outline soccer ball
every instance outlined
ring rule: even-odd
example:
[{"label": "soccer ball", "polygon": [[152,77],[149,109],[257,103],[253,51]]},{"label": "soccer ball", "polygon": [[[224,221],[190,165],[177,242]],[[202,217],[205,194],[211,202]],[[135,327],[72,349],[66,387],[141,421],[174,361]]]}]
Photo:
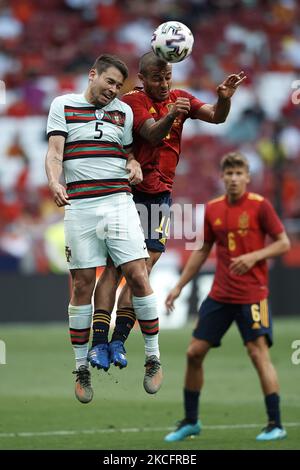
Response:
[{"label": "soccer ball", "polygon": [[193,34],[187,26],[182,23],[175,21],[170,21],[161,24],[154,32],[151,41],[151,46],[154,53],[159,57],[171,63],[180,62],[190,55],[192,51],[194,40]]}]

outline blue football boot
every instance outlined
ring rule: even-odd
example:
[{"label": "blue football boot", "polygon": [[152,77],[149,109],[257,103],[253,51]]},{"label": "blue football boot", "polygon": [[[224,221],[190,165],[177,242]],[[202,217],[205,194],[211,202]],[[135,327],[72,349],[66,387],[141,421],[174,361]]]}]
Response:
[{"label": "blue football boot", "polygon": [[287,437],[287,433],[285,429],[279,427],[273,424],[269,424],[269,425],[265,427],[259,435],[257,435],[256,440],[259,441],[270,441],[279,440],[283,439]]},{"label": "blue football boot", "polygon": [[174,442],[183,440],[187,437],[197,435],[199,435],[201,431],[201,423],[199,420],[197,423],[193,424],[190,423],[185,419],[178,423],[178,426],[176,430],[166,435],[164,439],[167,442]]},{"label": "blue football boot", "polygon": [[102,369],[107,372],[110,366],[109,349],[108,343],[103,343],[105,344],[99,344],[91,348],[88,353],[88,357],[87,358],[90,363],[92,367],[97,367],[97,369]]},{"label": "blue football boot", "polygon": [[110,362],[121,369],[127,366],[126,351],[123,342],[119,340],[116,340],[109,343]]}]

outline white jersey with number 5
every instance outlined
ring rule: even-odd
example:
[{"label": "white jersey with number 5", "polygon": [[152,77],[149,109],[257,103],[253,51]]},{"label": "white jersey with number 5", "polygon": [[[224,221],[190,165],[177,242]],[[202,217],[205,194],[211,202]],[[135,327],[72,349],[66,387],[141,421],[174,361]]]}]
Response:
[{"label": "white jersey with number 5", "polygon": [[52,135],[61,135],[66,137],[63,160],[63,168],[69,201],[87,198],[93,198],[123,192],[130,192],[130,187],[128,183],[128,174],[126,170],[127,156],[126,149],[132,146],[132,130],[133,116],[131,108],[125,103],[116,98],[110,103],[102,108],[98,108],[90,104],[85,98],[83,94],[67,94],[55,98],[51,105],[48,118],[47,129],[48,138]]}]

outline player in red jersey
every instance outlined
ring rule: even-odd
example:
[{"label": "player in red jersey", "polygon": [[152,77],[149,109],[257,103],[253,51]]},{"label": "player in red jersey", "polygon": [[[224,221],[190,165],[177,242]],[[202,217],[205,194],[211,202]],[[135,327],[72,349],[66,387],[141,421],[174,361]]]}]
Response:
[{"label": "player in red jersey", "polygon": [[[267,258],[281,255],[289,249],[290,243],[283,226],[270,203],[260,195],[247,192],[247,185],[250,181],[248,162],[243,156],[237,153],[230,153],[223,158],[221,164],[222,178],[225,186],[226,194],[208,203],[206,208],[204,224],[204,243],[201,249],[194,251],[191,255],[176,286],[170,292],[165,303],[169,310],[173,309],[175,299],[180,295],[182,289],[199,271],[205,262],[215,242],[216,248],[217,267],[211,291],[200,307],[199,319],[187,351],[187,368],[185,376],[184,393],[185,418],[180,422],[176,430],[165,437],[165,441],[172,442],[181,440],[188,436],[201,433],[201,424],[198,420],[199,395],[203,385],[203,361],[210,348],[220,346],[222,338],[233,322],[236,321],[248,353],[258,374],[265,399],[268,421],[266,428],[257,436],[257,440],[274,440],[286,437],[286,432],[281,426],[279,400],[279,387],[276,371],[270,359],[268,348],[272,345],[272,326],[270,312],[268,308],[268,285]],[[267,235],[273,239],[272,243],[265,247],[265,240]]]},{"label": "player in red jersey", "polygon": [[[136,204],[143,205],[145,218],[141,217],[141,221],[144,228],[147,248],[150,256],[147,265],[149,273],[165,249],[169,223],[169,212],[171,204],[171,192],[177,164],[179,160],[182,130],[184,122],[187,118],[197,119],[217,124],[225,121],[230,109],[230,100],[237,88],[246,78],[243,72],[230,75],[217,87],[218,101],[213,105],[204,103],[182,90],[171,90],[172,74],[172,66],[151,52],[141,57],[138,76],[144,88],[137,88],[123,96],[122,100],[131,106],[134,116],[133,151],[136,159],[140,162],[143,173],[143,182],[135,187],[133,193]],[[116,289],[120,281],[120,273],[112,266],[106,268],[99,281],[95,293],[95,313],[93,325],[93,348],[102,343],[107,343],[110,315],[114,305]],[[109,347],[110,361],[120,367],[125,367],[127,363],[123,344],[135,322],[135,315],[132,305],[130,290],[126,284],[119,297],[116,325]],[[155,333],[150,324],[139,320],[142,333],[149,336]],[[157,220],[150,216],[154,205],[163,209],[157,211]],[[101,356],[91,365],[101,368]]]}]

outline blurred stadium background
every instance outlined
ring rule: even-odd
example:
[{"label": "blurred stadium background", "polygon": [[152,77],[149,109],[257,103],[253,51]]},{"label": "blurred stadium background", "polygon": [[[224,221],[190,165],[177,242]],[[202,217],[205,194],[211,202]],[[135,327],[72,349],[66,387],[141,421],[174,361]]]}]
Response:
[{"label": "blurred stadium background", "polygon": [[[44,448],[42,441],[13,444],[1,439],[1,432],[42,431],[67,428],[63,418],[48,425],[47,419],[34,421],[33,417],[50,415],[57,404],[57,396],[62,399],[59,410],[65,418],[72,408],[78,418],[77,403],[72,403],[72,379],[68,375],[72,367],[72,350],[68,343],[66,316],[69,292],[69,279],[65,264],[62,225],[63,211],[56,208],[51,199],[44,170],[44,161],[47,145],[45,130],[47,113],[52,99],[59,94],[83,91],[87,82],[87,72],[96,56],[104,52],[117,54],[129,65],[130,75],[123,92],[135,87],[139,56],[148,50],[152,32],[162,21],[177,20],[188,25],[194,33],[195,43],[192,56],[173,67],[173,87],[182,87],[206,102],[213,103],[216,98],[215,88],[228,74],[244,70],[249,78],[234,97],[230,115],[226,123],[216,126],[189,120],[185,125],[181,160],[178,167],[174,192],[174,202],[200,204],[221,193],[218,164],[224,152],[239,149],[249,158],[252,175],[251,190],[265,195],[272,201],[284,222],[292,243],[292,250],[282,258],[271,263],[270,270],[272,308],[281,331],[281,348],[277,352],[278,364],[285,379],[284,390],[289,397],[290,421],[294,421],[295,442],[300,442],[300,410],[296,398],[300,388],[299,369],[291,365],[292,341],[300,338],[299,304],[300,245],[300,2],[296,0],[42,0],[0,0],[0,286],[1,294],[0,337],[7,345],[7,366],[1,366],[4,421],[0,419],[0,448]],[[166,292],[176,279],[189,254],[183,240],[170,240],[167,253],[161,259],[152,281],[159,298],[162,322],[162,350],[171,347],[167,362],[173,376],[164,388],[169,395],[162,397],[161,409],[167,410],[163,425],[171,425],[173,420],[181,417],[181,389],[185,347],[191,330],[190,322],[209,288],[215,264],[214,255],[210,257],[205,270],[186,290],[173,316],[167,317],[163,305]],[[230,372],[223,375],[222,361],[214,371],[226,381],[224,396],[216,394],[211,383],[210,410],[218,410],[238,397]],[[236,414],[230,415],[230,422],[250,423],[260,397],[256,382],[254,400],[251,388],[249,414],[244,416],[237,405]],[[143,372],[136,343],[142,348],[138,335],[133,335],[130,380]],[[136,425],[153,426],[151,406],[156,402],[149,400]],[[61,387],[46,379],[46,370],[51,370],[53,381],[56,369],[53,362],[60,365]],[[229,370],[236,359],[234,338],[222,355],[227,352]],[[123,371],[121,391],[126,397],[124,407],[130,403],[130,389]],[[114,426],[133,427],[132,418],[116,419]],[[216,425],[226,422],[223,412],[212,411]],[[113,389],[117,380],[105,378],[104,391]],[[45,370],[36,388],[33,375],[39,368]],[[138,405],[142,408],[147,398],[139,390]],[[239,430],[227,448],[237,448]],[[125,443],[120,439],[118,444],[132,449],[132,440]],[[250,369],[246,374],[252,384],[255,380]],[[53,399],[46,407],[42,399],[46,396]],[[49,326],[49,322],[65,322],[60,326]],[[52,357],[53,344],[59,356]],[[185,327],[184,332],[167,330]],[[12,323],[28,323],[22,328]],[[42,363],[36,358],[46,353]],[[256,418],[261,422],[263,409]],[[59,449],[61,440],[52,445]],[[63,448],[73,448],[70,441]],[[235,387],[243,387],[238,379]],[[118,403],[118,395],[111,397]]]}]

